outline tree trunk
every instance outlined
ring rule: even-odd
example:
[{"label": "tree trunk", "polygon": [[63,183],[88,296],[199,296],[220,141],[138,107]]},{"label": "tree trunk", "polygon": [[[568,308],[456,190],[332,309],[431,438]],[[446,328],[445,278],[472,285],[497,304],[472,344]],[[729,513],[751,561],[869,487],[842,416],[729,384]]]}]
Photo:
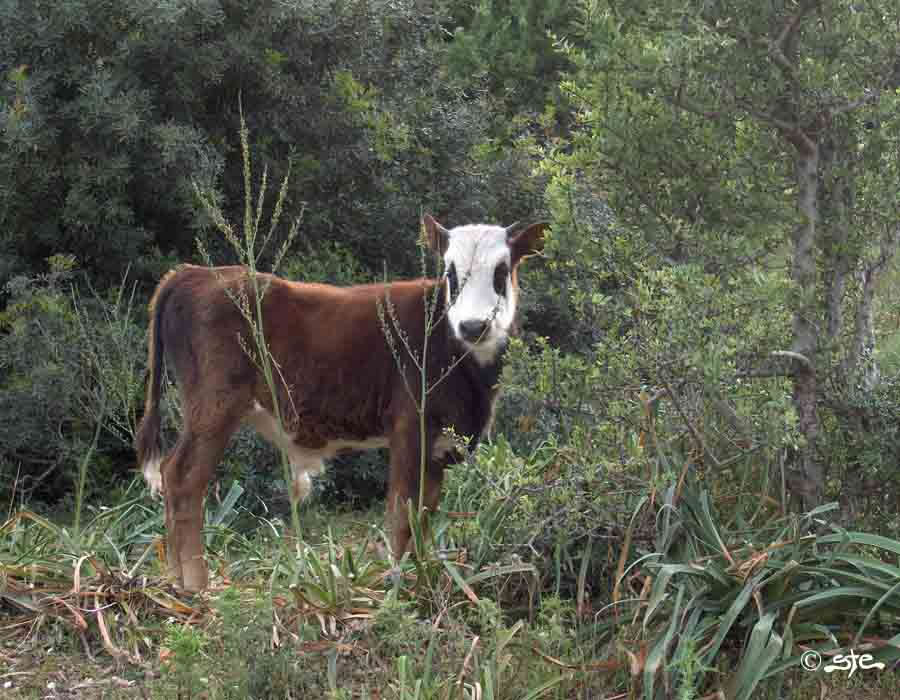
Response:
[{"label": "tree trunk", "polygon": [[881,240],[879,254],[875,260],[865,265],[858,273],[860,292],[856,313],[852,346],[848,354],[845,370],[849,380],[865,391],[872,391],[878,380],[877,365],[873,359],[875,344],[874,319],[874,307],[876,287],[881,273],[895,257],[900,239],[900,225],[887,228]]},{"label": "tree trunk", "polygon": [[819,145],[804,134],[800,134],[797,159],[798,205],[802,220],[794,232],[792,275],[798,295],[794,310],[792,351],[806,358],[806,363],[794,359],[793,384],[793,399],[798,418],[798,428],[803,438],[798,457],[799,474],[794,491],[801,499],[805,508],[810,508],[822,503],[824,491],[824,477],[817,453],[817,441],[819,429],[816,365],[818,345],[817,316],[817,293],[816,242],[818,219]]}]

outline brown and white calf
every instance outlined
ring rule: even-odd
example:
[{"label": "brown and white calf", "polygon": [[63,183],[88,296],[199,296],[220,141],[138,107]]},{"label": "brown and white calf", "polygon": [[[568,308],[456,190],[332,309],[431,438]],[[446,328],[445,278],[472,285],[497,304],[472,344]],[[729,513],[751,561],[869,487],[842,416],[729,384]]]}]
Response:
[{"label": "brown and white calf", "polygon": [[[208,584],[201,534],[206,489],[233,433],[242,423],[251,425],[272,444],[287,451],[293,472],[293,498],[301,499],[309,492],[310,476],[323,469],[323,461],[346,449],[390,448],[388,509],[394,552],[399,556],[409,544],[407,499],[418,500],[421,447],[417,404],[406,385],[418,387],[421,379],[401,343],[396,343],[403,367],[397,367],[377,311],[387,295],[411,348],[421,356],[426,325],[425,296],[437,292],[436,320],[428,339],[427,366],[429,386],[452,365],[454,369],[432,390],[425,405],[427,464],[424,488],[425,506],[433,510],[437,505],[445,466],[460,458],[441,437],[447,427],[475,442],[490,428],[501,360],[514,326],[517,301],[517,267],[524,258],[541,250],[544,225],[537,223],[517,233],[499,226],[469,225],[446,230],[427,214],[423,220],[429,246],[444,257],[444,277],[346,287],[293,282],[261,274],[269,285],[263,300],[264,333],[272,357],[280,369],[278,401],[285,428],[276,421],[272,397],[259,371],[238,338],[250,339],[248,324],[225,289],[247,289],[248,278],[244,267],[207,268],[184,264],[169,272],[159,284],[150,303],[149,376],[145,413],[135,441],[138,458],[151,489],[164,493],[169,570],[186,590],[201,590]],[[164,357],[177,378],[185,423],[174,449],[164,458],[159,439]]]}]

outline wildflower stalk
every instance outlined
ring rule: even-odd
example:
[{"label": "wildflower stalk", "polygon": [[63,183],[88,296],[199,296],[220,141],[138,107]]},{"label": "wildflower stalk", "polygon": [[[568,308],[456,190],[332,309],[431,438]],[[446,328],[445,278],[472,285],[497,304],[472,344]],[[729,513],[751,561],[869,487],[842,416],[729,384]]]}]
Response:
[{"label": "wildflower stalk", "polygon": [[[268,173],[264,165],[255,210],[253,201],[252,176],[248,131],[239,97],[240,128],[239,132],[243,164],[244,186],[244,212],[242,237],[238,238],[211,193],[202,191],[194,182],[195,192],[216,226],[236,253],[239,260],[246,268],[248,289],[226,287],[226,292],[247,322],[251,343],[240,335],[237,341],[262,375],[270,395],[276,421],[283,431],[287,432],[279,384],[289,405],[293,406],[291,389],[269,347],[265,336],[263,304],[269,285],[269,277],[261,281],[258,264],[280,221],[291,173],[290,164],[281,184],[265,236],[257,249],[258,235],[262,221]],[[299,231],[299,225],[306,208],[302,206],[300,213],[294,218],[286,237],[273,259],[272,274],[276,272],[285,254]],[[299,547],[301,532],[298,503],[291,490],[291,523]],[[290,484],[293,476],[288,455],[284,449],[280,449],[285,483]],[[197,242],[201,254],[208,266],[213,267],[211,257],[199,238]]]}]

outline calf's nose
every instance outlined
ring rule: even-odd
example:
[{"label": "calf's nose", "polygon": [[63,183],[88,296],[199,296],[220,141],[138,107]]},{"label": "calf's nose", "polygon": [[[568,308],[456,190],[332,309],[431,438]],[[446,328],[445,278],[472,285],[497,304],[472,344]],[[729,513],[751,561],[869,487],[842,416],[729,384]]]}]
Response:
[{"label": "calf's nose", "polygon": [[477,342],[483,335],[487,328],[487,322],[482,320],[468,320],[460,323],[460,333],[463,339],[469,342]]}]

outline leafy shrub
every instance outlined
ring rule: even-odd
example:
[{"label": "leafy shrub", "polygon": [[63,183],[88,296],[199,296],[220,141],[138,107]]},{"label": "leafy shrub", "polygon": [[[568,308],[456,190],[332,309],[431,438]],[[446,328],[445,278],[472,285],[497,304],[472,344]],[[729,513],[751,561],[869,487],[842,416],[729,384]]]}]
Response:
[{"label": "leafy shrub", "polygon": [[[645,492],[640,482],[614,470],[604,470],[550,441],[525,456],[518,455],[501,436],[491,444],[480,446],[471,460],[448,471],[441,508],[457,514],[446,534],[449,547],[466,551],[465,560],[477,570],[487,567],[498,575],[484,584],[494,595],[521,598],[539,591],[569,598],[586,598],[612,589],[613,583],[607,563],[618,556],[617,538],[625,531],[631,512]],[[584,580],[590,580],[587,592]]]},{"label": "leafy shrub", "polygon": [[897,465],[900,460],[900,375],[884,376],[871,388],[855,387],[835,392],[836,400],[831,404],[832,412],[823,425],[827,441],[822,452],[828,468],[828,491],[841,499],[847,517],[859,524],[877,526],[896,520],[898,479]]},{"label": "leafy shrub", "polygon": [[306,243],[307,248],[302,254],[294,253],[287,256],[282,265],[282,275],[289,279],[300,282],[314,282],[345,286],[371,281],[368,276],[363,265],[345,245],[336,241],[329,241],[313,247]]},{"label": "leafy shrub", "polygon": [[15,276],[6,287],[10,302],[0,316],[4,332],[0,338],[0,409],[7,418],[0,428],[0,464],[9,478],[4,478],[0,493],[9,498],[14,487],[33,497],[48,501],[73,492],[74,469],[92,441],[96,426],[100,425],[99,451],[91,468],[91,484],[107,484],[126,471],[121,465],[131,462],[130,443],[141,392],[140,374],[144,365],[142,331],[131,319],[133,296],[124,283],[108,299],[90,291],[87,295],[79,294],[73,257],[55,256],[50,259],[50,272],[33,278]]},{"label": "leafy shrub", "polygon": [[71,445],[61,438],[69,428],[76,412],[78,377],[68,370],[78,362],[77,350],[65,341],[75,324],[70,301],[63,287],[71,276],[71,265],[58,262],[47,275],[32,279],[21,277],[15,278],[5,285],[10,301],[2,316],[3,334],[0,338],[1,377],[0,410],[6,418],[0,425],[4,497],[10,497],[14,483],[30,495],[40,486],[53,490],[65,483],[64,466],[71,466]]},{"label": "leafy shrub", "polygon": [[824,518],[837,504],[828,504],[803,515],[771,518],[768,522],[731,529],[724,526],[714,512],[708,492],[689,484],[680,496],[675,486],[667,491],[658,514],[655,547],[641,554],[653,584],[641,599],[644,606],[640,627],[634,627],[635,644],[648,643],[640,664],[646,698],[664,697],[664,688],[679,688],[683,698],[720,688],[728,697],[743,700],[753,697],[766,685],[778,696],[786,670],[800,666],[804,650],[813,650],[821,656],[859,648],[864,634],[874,659],[891,663],[900,657],[900,569],[891,563],[900,552],[900,541],[828,525]]},{"label": "leafy shrub", "polygon": [[[479,219],[514,221],[530,214],[540,195],[510,204],[510,193],[527,190],[529,163],[476,164],[469,154],[486,133],[490,104],[443,81],[447,9],[442,5],[401,2],[282,3],[200,3],[178,0],[148,10],[143,2],[84,2],[37,5],[6,3],[0,11],[0,196],[4,225],[0,238],[0,280],[8,274],[34,274],[45,257],[56,251],[77,253],[99,289],[115,283],[128,263],[140,281],[159,278],[161,254],[190,257],[196,233],[210,226],[206,213],[196,207],[192,182],[218,186],[228,220],[239,220],[243,179],[231,140],[239,124],[236,96],[240,93],[255,135],[253,147],[276,180],[281,180],[289,162],[294,174],[287,201],[311,203],[304,236],[308,250],[319,250],[337,241],[372,274],[380,274],[385,259],[397,275],[416,270],[415,232],[421,207],[460,218],[455,223]],[[216,259],[231,260],[226,249],[211,250]]]}]

